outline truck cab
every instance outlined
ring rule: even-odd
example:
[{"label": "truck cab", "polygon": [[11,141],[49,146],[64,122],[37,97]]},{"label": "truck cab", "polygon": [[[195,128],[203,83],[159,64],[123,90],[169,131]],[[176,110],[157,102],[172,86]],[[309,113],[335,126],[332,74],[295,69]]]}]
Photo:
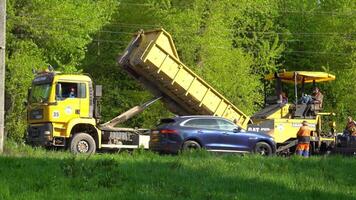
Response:
[{"label": "truck cab", "polygon": [[28,124],[26,138],[26,142],[32,145],[49,147],[51,146],[68,148],[75,153],[93,153],[98,149],[133,149],[141,147],[148,149],[149,135],[144,133],[144,129],[117,127],[115,126],[123,122],[140,113],[159,98],[156,98],[142,105],[134,107],[105,123],[100,124],[100,100],[102,92],[102,85],[95,85],[89,75],[83,74],[64,74],[51,70],[47,70],[36,74],[28,93],[27,110],[27,118]]},{"label": "truck cab", "polygon": [[[101,131],[96,126],[99,117],[98,113],[97,98],[94,97],[94,92],[92,79],[88,75],[78,74],[63,74],[52,71],[45,71],[36,74],[29,92],[27,107],[27,114],[28,124],[26,141],[31,144],[45,146],[65,146],[70,141],[68,140],[74,133],[83,132],[88,134],[96,141],[100,141]],[[96,142],[98,146],[101,144]]]}]

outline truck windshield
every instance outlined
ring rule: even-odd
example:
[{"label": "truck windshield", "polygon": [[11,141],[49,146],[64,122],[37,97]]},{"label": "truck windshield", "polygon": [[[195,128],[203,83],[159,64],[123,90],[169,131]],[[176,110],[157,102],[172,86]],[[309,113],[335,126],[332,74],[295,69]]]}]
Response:
[{"label": "truck windshield", "polygon": [[31,86],[33,87],[32,88],[30,98],[30,103],[40,103],[47,102],[50,94],[51,88],[51,84],[35,84]]}]

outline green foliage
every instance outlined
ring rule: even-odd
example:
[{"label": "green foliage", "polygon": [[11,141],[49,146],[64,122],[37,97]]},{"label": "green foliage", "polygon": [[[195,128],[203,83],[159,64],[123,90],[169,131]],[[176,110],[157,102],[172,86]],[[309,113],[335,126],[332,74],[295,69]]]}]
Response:
[{"label": "green foliage", "polygon": [[6,94],[8,94],[6,100],[7,107],[6,114],[6,129],[9,134],[9,136],[19,141],[21,140],[25,131],[26,127],[26,111],[24,105],[25,100],[26,102],[28,88],[30,87],[33,78],[32,69],[38,69],[46,64],[43,52],[30,40],[22,40],[14,42],[9,45],[12,51],[8,58],[6,74]]},{"label": "green foliage", "polygon": [[[225,3],[199,0],[193,1],[159,0],[149,1],[123,1],[118,8],[118,13],[111,16],[112,21],[103,27],[106,32],[99,31],[94,37],[98,39],[90,44],[82,66],[84,70],[92,75],[98,84],[102,84],[104,89],[103,103],[103,121],[107,120],[135,105],[140,104],[152,97],[130,77],[116,65],[117,56],[124,50],[131,38],[129,33],[144,29],[163,27],[172,34],[179,56],[182,61],[230,99],[234,103],[244,111],[250,114],[259,109],[257,105],[261,103],[263,98],[262,89],[262,84],[259,80],[262,72],[271,71],[276,68],[278,56],[281,52],[282,46],[278,41],[278,35],[271,35],[276,40],[263,39],[264,35],[251,39],[257,48],[264,49],[261,54],[253,54],[242,45],[236,45],[236,40],[242,40],[245,36],[235,34],[235,28],[238,21],[246,21],[245,13],[256,7],[261,7],[260,15],[269,16],[273,11],[271,6],[262,5],[249,3],[242,1],[240,5],[229,1]],[[152,127],[158,119],[171,114],[158,103],[142,114],[132,119],[122,126]],[[272,21],[257,23],[251,14],[249,18],[251,22],[244,24],[255,29],[262,27],[268,31],[278,31]],[[265,66],[266,62],[270,66]],[[261,25],[265,23],[270,25]],[[249,28],[241,29],[241,31]]]},{"label": "green foliage", "polygon": [[279,22],[291,33],[287,35],[290,41],[286,43],[287,48],[284,54],[284,61],[287,68],[291,70],[300,70],[323,71],[329,72],[336,75],[337,81],[329,84],[320,84],[322,91],[325,95],[325,109],[337,113],[338,122],[342,124],[339,128],[341,132],[347,116],[348,115],[356,116],[355,108],[353,102],[356,91],[356,87],[352,80],[355,76],[356,70],[356,56],[355,51],[356,47],[356,43],[354,30],[356,29],[356,19],[354,11],[356,7],[356,1],[344,0],[341,1],[334,0],[330,1],[284,1],[280,6],[281,11],[287,11],[282,14]]},{"label": "green foliage", "polygon": [[32,38],[40,48],[46,49],[46,56],[52,65],[60,67],[64,69],[69,66],[77,66],[84,57],[87,44],[92,41],[91,34],[97,31],[110,20],[110,17],[115,8],[113,0],[95,1],[83,0],[85,1],[57,0],[48,1],[46,0],[37,0],[24,2],[22,1],[16,1],[17,6],[22,5],[16,9],[17,15],[14,22],[18,28],[19,26],[21,30],[16,32],[24,33],[26,37]]},{"label": "green foliage", "polygon": [[[257,105],[262,103],[263,93],[261,93],[262,87],[260,80],[262,74],[276,70],[279,65],[278,59],[282,52],[283,46],[278,40],[278,35],[272,33],[279,31],[279,26],[274,25],[273,18],[276,12],[277,3],[273,1],[259,1],[255,3],[244,1],[205,1],[201,0],[191,1],[172,1],[157,5],[159,13],[158,16],[162,19],[160,24],[173,35],[181,60],[205,79],[214,87],[220,91],[239,107],[243,107],[243,111],[249,114],[253,113],[259,109]],[[260,34],[250,34],[250,31],[262,31]],[[261,15],[256,19],[255,15]],[[246,14],[251,12],[251,16]],[[267,34],[261,33],[268,32]]]},{"label": "green foliage", "polygon": [[27,90],[30,86],[33,78],[32,69],[43,69],[47,64],[51,64],[59,70],[65,72],[79,71],[78,67],[85,55],[87,46],[92,40],[90,35],[98,30],[109,21],[110,15],[115,11],[114,1],[110,0],[100,1],[81,1],[79,2],[54,0],[50,1],[41,0],[27,1],[10,0],[8,4],[7,42],[6,91],[6,111],[6,128],[9,137],[19,140],[23,137],[26,125],[26,112],[23,103],[26,99],[27,94]]},{"label": "green foliage", "polygon": [[[133,79],[117,65],[117,58],[124,50],[131,39],[133,33],[141,29],[148,29],[156,25],[158,20],[155,16],[154,5],[143,0],[137,1],[124,1],[118,5],[117,12],[111,15],[111,20],[102,27],[102,31],[98,31],[93,37],[95,41],[88,45],[88,50],[81,66],[84,71],[90,73],[94,79],[96,84],[103,84],[102,113],[103,117],[102,121],[107,121],[134,106],[142,104],[153,97],[146,91]],[[156,103],[141,114],[121,126],[148,128],[154,126],[161,117],[172,115],[159,103]]]},{"label": "green foliage", "polygon": [[353,68],[340,71],[339,71],[337,75],[339,78],[336,82],[335,86],[331,88],[332,94],[333,94],[332,99],[333,99],[337,100],[333,103],[335,106],[334,111],[338,114],[337,117],[339,124],[340,124],[338,128],[340,130],[343,128],[346,123],[346,120],[347,116],[353,116],[355,119],[356,110],[356,106],[354,106],[354,102],[356,102],[356,96],[353,94],[356,94],[356,90],[355,86],[354,79],[356,76],[356,70],[353,69],[356,67],[355,63],[353,67]]},{"label": "green foliage", "polygon": [[119,197],[126,199],[277,199],[301,199],[354,199],[356,193],[354,181],[356,176],[354,169],[356,165],[356,159],[335,156],[323,157],[316,157],[305,159],[298,157],[285,158],[281,157],[242,156],[233,154],[225,155],[218,155],[209,153],[205,151],[188,153],[176,156],[160,156],[151,152],[108,154],[87,156],[74,156],[69,153],[59,152],[51,152],[39,149],[28,151],[26,146],[17,146],[8,143],[5,147],[6,154],[0,157],[0,198],[5,199],[50,199],[54,197],[64,199],[114,199]]}]

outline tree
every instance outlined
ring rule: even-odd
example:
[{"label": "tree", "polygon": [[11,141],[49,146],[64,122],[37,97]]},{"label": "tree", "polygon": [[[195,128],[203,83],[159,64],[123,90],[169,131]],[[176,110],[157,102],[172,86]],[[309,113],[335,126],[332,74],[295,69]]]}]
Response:
[{"label": "tree", "polygon": [[62,71],[76,71],[79,64],[84,57],[87,44],[92,41],[91,34],[97,31],[108,22],[116,7],[110,6],[115,3],[113,0],[93,1],[88,0],[75,2],[68,0],[61,1],[57,0],[50,1],[40,0],[28,1],[10,0],[8,4],[7,45],[7,63],[6,70],[7,74],[6,87],[7,100],[6,127],[9,136],[18,140],[23,137],[26,125],[26,112],[23,104],[27,95],[27,90],[30,86],[33,78],[32,69],[44,69],[49,63]]},{"label": "tree", "polygon": [[355,55],[356,43],[354,31],[356,27],[356,19],[355,14],[356,2],[349,0],[333,0],[329,1],[281,1],[280,9],[283,14],[278,22],[291,32],[288,35],[290,42],[286,43],[287,49],[284,53],[284,59],[288,69],[297,70],[325,71],[336,75],[336,82],[319,85],[325,95],[325,110],[337,113],[338,124],[343,124],[346,119],[347,115],[355,115],[355,110],[352,101],[356,100],[351,94],[356,94],[356,89],[353,85],[352,80],[356,72],[355,61]]}]

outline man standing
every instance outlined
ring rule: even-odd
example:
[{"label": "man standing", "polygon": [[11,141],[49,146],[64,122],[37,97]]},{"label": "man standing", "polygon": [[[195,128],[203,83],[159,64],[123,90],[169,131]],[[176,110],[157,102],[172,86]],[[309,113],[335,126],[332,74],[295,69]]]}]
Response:
[{"label": "man standing", "polygon": [[297,134],[298,143],[296,151],[296,154],[305,157],[309,157],[309,148],[310,138],[311,132],[308,126],[308,125],[307,121],[303,121],[301,126]]}]

